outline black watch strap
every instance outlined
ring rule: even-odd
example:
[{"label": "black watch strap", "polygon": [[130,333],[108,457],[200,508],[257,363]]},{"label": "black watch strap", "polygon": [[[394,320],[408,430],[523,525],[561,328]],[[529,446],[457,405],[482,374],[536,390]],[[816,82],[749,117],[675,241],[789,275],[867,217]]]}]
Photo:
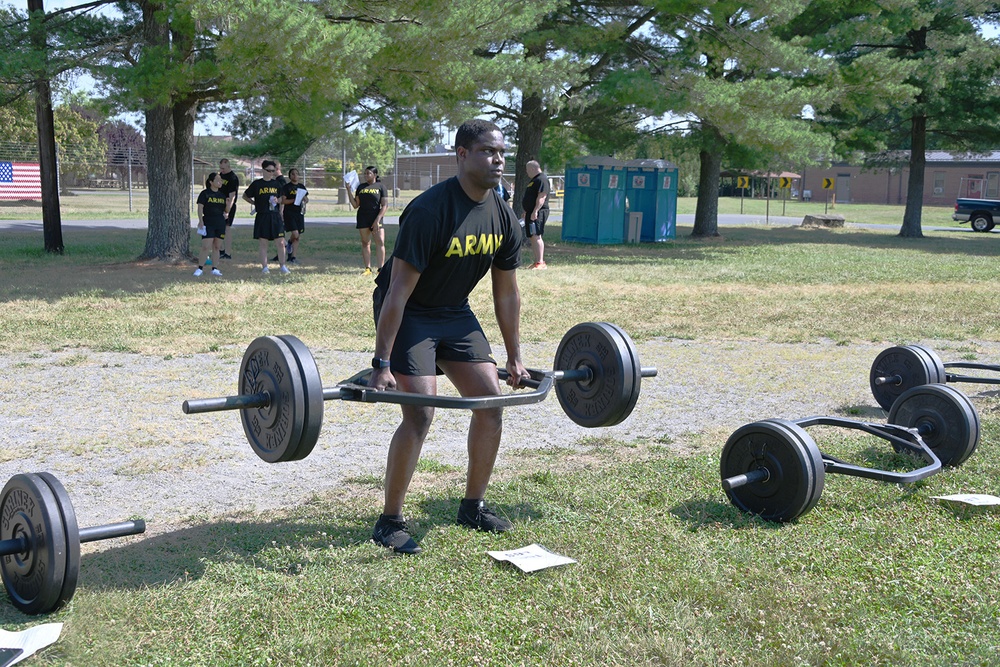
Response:
[{"label": "black watch strap", "polygon": [[390,368],[390,361],[387,359],[383,359],[375,356],[372,360],[372,368],[377,369]]}]

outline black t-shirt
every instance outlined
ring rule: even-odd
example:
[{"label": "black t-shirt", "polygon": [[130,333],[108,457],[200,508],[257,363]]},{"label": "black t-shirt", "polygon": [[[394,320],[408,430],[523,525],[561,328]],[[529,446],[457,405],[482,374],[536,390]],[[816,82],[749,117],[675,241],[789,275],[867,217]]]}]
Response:
[{"label": "black t-shirt", "polygon": [[288,215],[296,215],[301,213],[301,205],[286,202],[290,198],[293,203],[298,189],[307,190],[305,186],[301,183],[295,183],[289,182],[282,188],[282,197],[286,200],[284,212]]},{"label": "black t-shirt", "polygon": [[[519,264],[521,237],[518,224],[511,210],[494,190],[484,202],[474,202],[465,193],[456,176],[434,186],[410,202],[401,215],[393,256],[404,260],[415,267],[421,274],[406,307],[429,308],[456,307],[465,305],[472,290],[493,266],[503,270],[515,270]],[[383,290],[387,289],[391,271],[383,270],[375,280]]]},{"label": "black t-shirt", "polygon": [[258,214],[269,211],[278,212],[280,203],[281,186],[273,179],[269,181],[262,179],[255,179],[246,190],[244,194],[253,199],[255,208]]},{"label": "black t-shirt", "polygon": [[219,176],[224,180],[219,192],[226,196],[233,192],[234,197],[238,197],[240,181],[237,175],[233,170],[226,174],[219,173]]},{"label": "black t-shirt", "polygon": [[203,224],[225,224],[225,213],[226,195],[222,190],[216,191],[209,189],[205,189],[199,195],[196,203],[202,205]]},{"label": "black t-shirt", "polygon": [[364,183],[360,184],[356,190],[355,195],[358,200],[358,210],[359,214],[366,214],[373,215],[378,213],[381,209],[382,203],[387,197],[387,191],[384,185],[379,181],[372,184]]},{"label": "black t-shirt", "polygon": [[530,216],[534,210],[537,200],[540,195],[546,195],[546,199],[541,208],[542,209],[548,209],[548,195],[550,190],[547,177],[543,172],[541,172],[534,177],[530,179],[526,187],[522,200],[522,206],[526,216]]}]

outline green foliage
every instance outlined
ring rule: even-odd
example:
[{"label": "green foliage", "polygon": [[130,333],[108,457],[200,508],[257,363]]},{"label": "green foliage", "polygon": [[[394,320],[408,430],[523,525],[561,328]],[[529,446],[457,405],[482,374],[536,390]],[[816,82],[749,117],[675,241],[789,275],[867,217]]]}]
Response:
[{"label": "green foliage", "polygon": [[812,50],[834,55],[839,68],[829,71],[828,81],[835,93],[836,102],[816,117],[836,139],[840,155],[849,155],[856,151],[873,151],[911,148],[913,141],[911,119],[919,116],[927,119],[928,148],[960,150],[994,148],[1000,140],[1000,51],[996,39],[984,39],[976,24],[1000,11],[1000,3],[965,0],[944,3],[937,0],[905,0],[885,6],[817,0],[788,29],[788,36],[801,36]]},{"label": "green foliage", "polygon": [[567,164],[580,157],[587,155],[591,152],[583,142],[578,133],[573,127],[566,125],[551,125],[546,128],[539,161],[543,168],[551,173],[562,172]]}]

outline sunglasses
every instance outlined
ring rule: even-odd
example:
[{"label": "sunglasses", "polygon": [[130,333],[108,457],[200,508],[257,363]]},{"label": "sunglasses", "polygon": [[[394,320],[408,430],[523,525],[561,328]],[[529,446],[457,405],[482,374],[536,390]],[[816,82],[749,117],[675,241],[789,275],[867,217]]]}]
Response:
[{"label": "sunglasses", "polygon": [[272,173],[274,173],[276,170],[272,168],[268,169],[265,169],[265,171]]}]

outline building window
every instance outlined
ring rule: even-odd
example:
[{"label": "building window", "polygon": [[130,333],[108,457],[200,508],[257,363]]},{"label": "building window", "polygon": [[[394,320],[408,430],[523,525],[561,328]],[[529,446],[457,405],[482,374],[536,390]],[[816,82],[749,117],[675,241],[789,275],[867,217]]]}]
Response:
[{"label": "building window", "polygon": [[985,197],[994,199],[1000,198],[1000,172],[988,172],[986,179],[986,190]]},{"label": "building window", "polygon": [[933,196],[944,196],[945,180],[945,172],[941,171],[936,171],[934,174]]}]

